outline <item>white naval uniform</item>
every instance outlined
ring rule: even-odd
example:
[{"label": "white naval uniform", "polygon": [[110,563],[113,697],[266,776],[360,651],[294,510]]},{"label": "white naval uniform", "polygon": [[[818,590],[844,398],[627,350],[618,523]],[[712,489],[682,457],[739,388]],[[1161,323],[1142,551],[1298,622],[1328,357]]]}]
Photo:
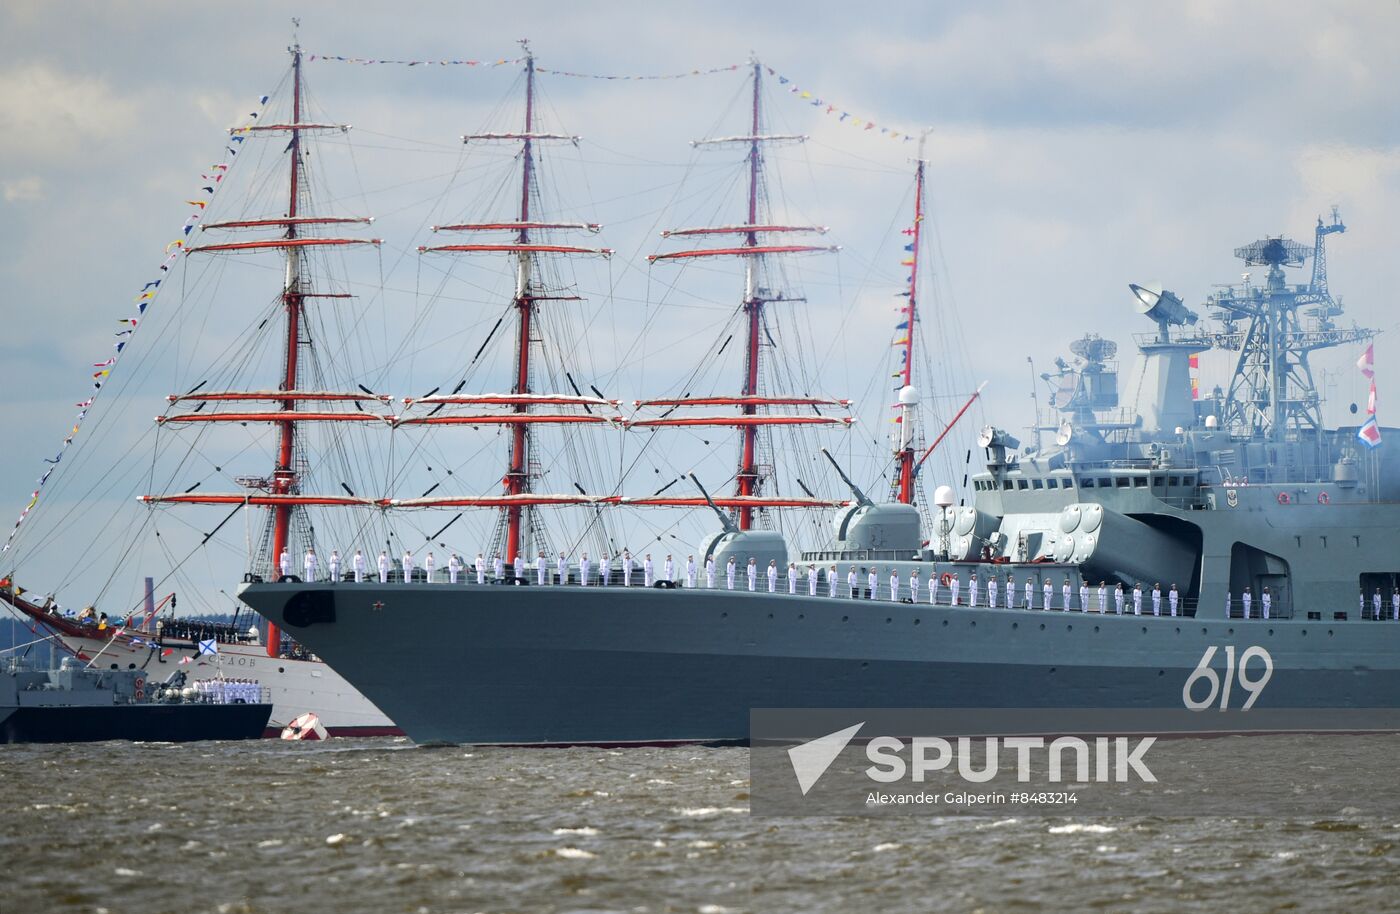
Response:
[{"label": "white naval uniform", "polygon": [[354,572],[354,579],[356,583],[363,583],[366,566],[366,562],[365,558],[361,552],[357,550],[356,554],[352,558],[352,568]]},{"label": "white naval uniform", "polygon": [[790,563],[787,574],[789,590],[789,595],[795,595],[797,591],[798,572],[794,564]]},{"label": "white naval uniform", "polygon": [[1010,609],[1014,608],[1015,594],[1015,587],[1014,580],[1008,577],[1006,584],[1006,608]]},{"label": "white naval uniform", "polygon": [[1053,609],[1053,586],[1049,581],[1045,581],[1042,588],[1044,600],[1044,609],[1049,610]]},{"label": "white naval uniform", "polygon": [[340,577],[340,557],[334,550],[328,561],[329,575],[329,580],[333,583],[338,582]]},{"label": "white naval uniform", "polygon": [[777,568],[775,564],[770,564],[767,569],[766,575],[767,577],[768,593],[776,593],[777,573]]},{"label": "white naval uniform", "polygon": [[1062,585],[1063,611],[1071,611],[1071,597],[1072,591],[1071,586],[1068,582]]},{"label": "white naval uniform", "polygon": [[458,578],[462,565],[456,553],[452,553],[449,558],[448,565],[449,583],[454,584],[458,583]]},{"label": "white naval uniform", "polygon": [[319,560],[317,556],[314,552],[308,552],[304,558],[304,579],[308,582],[313,582],[317,579],[319,566]]},{"label": "white naval uniform", "polygon": [[1378,620],[1382,619],[1381,612],[1381,595],[1378,590],[1372,597],[1373,611],[1373,619]]},{"label": "white naval uniform", "polygon": [[899,576],[897,571],[892,571],[890,577],[890,601],[899,601],[900,581]]},{"label": "white naval uniform", "polygon": [[424,559],[425,582],[432,583],[436,565],[436,560],[431,552]]},{"label": "white naval uniform", "polygon": [[1125,603],[1125,595],[1121,587],[1116,587],[1114,593],[1114,598],[1115,602],[1116,614],[1121,615],[1124,613]]},{"label": "white naval uniform", "polygon": [[868,583],[869,591],[868,598],[872,600],[876,598],[878,591],[878,574],[873,568],[868,574]]},{"label": "white naval uniform", "polygon": [[961,585],[961,580],[959,576],[954,575],[950,583],[950,605],[954,606],[958,605],[959,599],[959,593]]},{"label": "white naval uniform", "polygon": [[546,561],[544,554],[540,553],[537,557],[536,562],[537,585],[541,586],[545,585],[547,580]]},{"label": "white naval uniform", "polygon": [[688,558],[686,568],[686,588],[693,588],[696,586],[697,572],[697,565],[693,558]]},{"label": "white naval uniform", "polygon": [[1107,590],[1105,586],[1100,586],[1097,591],[1099,610],[1100,614],[1106,614],[1107,608]]},{"label": "white naval uniform", "polygon": [[486,564],[483,556],[479,554],[476,559],[474,565],[478,584],[484,584],[485,578],[485,572]]},{"label": "white naval uniform", "polygon": [[836,598],[838,591],[838,580],[836,566],[831,566],[827,572],[827,580],[829,597]]},{"label": "white naval uniform", "polygon": [[1133,615],[1141,616],[1142,604],[1142,590],[1138,587],[1134,587],[1132,594]]},{"label": "white naval uniform", "polygon": [[990,608],[996,608],[998,599],[998,582],[994,577],[987,582],[988,602]]},{"label": "white naval uniform", "polygon": [[705,564],[705,577],[707,589],[714,589],[716,582],[716,571],[713,557],[707,557]]},{"label": "white naval uniform", "polygon": [[503,579],[505,566],[503,558],[497,554],[493,559],[493,572],[495,579]]},{"label": "white naval uniform", "polygon": [[410,552],[406,552],[402,559],[402,565],[403,579],[405,583],[411,582],[413,577],[414,563],[414,558]]},{"label": "white naval uniform", "polygon": [[1178,616],[1179,592],[1174,589],[1168,592],[1169,613],[1173,617]]},{"label": "white naval uniform", "polygon": [[512,565],[514,576],[518,579],[524,578],[525,566],[523,556],[517,555],[513,561]]},{"label": "white naval uniform", "polygon": [[567,557],[561,552],[556,561],[557,583],[561,585],[568,583],[568,570]]},{"label": "white naval uniform", "polygon": [[279,557],[279,571],[283,577],[292,575],[292,563],[288,553],[285,549]]},{"label": "white naval uniform", "polygon": [[586,553],[581,556],[579,563],[580,577],[580,584],[583,586],[588,586],[590,581],[591,563]]},{"label": "white naval uniform", "polygon": [[912,602],[917,603],[919,598],[920,584],[920,580],[916,572],[911,575],[909,586],[910,588]]},{"label": "white naval uniform", "polygon": [[669,581],[674,581],[674,564],[672,559],[669,557],[663,562],[663,571],[662,580]]},{"label": "white naval uniform", "polygon": [[622,563],[624,574],[623,586],[630,586],[630,583],[632,575],[633,561],[629,553],[624,553]]},{"label": "white naval uniform", "polygon": [[755,561],[750,561],[746,568],[748,590],[752,592],[756,591],[758,574],[758,569]]},{"label": "white naval uniform", "polygon": [[1082,612],[1090,612],[1089,587],[1082,583],[1079,589],[1080,607]]},{"label": "white naval uniform", "polygon": [[608,586],[611,569],[611,559],[606,552],[600,556],[599,563],[600,584],[603,586]]},{"label": "white naval uniform", "polygon": [[1155,588],[1153,589],[1151,598],[1152,604],[1152,612],[1154,616],[1161,616],[1161,591]]},{"label": "white naval uniform", "polygon": [[972,576],[969,581],[969,606],[973,607],[977,606],[979,594],[979,585],[975,576]]},{"label": "white naval uniform", "polygon": [[809,567],[808,572],[808,590],[809,596],[817,596],[819,580],[819,571],[814,567]]},{"label": "white naval uniform", "polygon": [[1027,580],[1024,585],[1024,590],[1026,609],[1034,609],[1034,602],[1035,590],[1032,581]]},{"label": "white naval uniform", "polygon": [[654,566],[651,558],[648,554],[644,559],[643,563],[644,587],[651,587],[654,582]]},{"label": "white naval uniform", "polygon": [[1252,594],[1247,591],[1241,597],[1243,609],[1243,617],[1246,619],[1250,618],[1252,606]]},{"label": "white naval uniform", "polygon": [[[1271,593],[1265,591],[1261,596],[1261,602],[1262,618],[1266,620],[1270,619],[1270,615],[1272,598]],[[1379,611],[1377,614],[1379,619]]]},{"label": "white naval uniform", "polygon": [[1392,610],[1393,620],[1400,621],[1400,592],[1392,593]]},{"label": "white naval uniform", "polygon": [[391,563],[386,554],[381,553],[377,561],[378,570],[380,583],[386,583],[387,581]]},{"label": "white naval uniform", "polygon": [[736,563],[732,558],[728,560],[726,567],[726,585],[727,589],[732,591],[734,589],[736,576]]}]

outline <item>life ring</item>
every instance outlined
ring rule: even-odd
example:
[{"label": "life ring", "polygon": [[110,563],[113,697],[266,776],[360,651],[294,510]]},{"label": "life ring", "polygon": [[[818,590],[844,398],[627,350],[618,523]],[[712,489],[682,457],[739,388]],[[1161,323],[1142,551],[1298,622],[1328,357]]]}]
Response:
[{"label": "life ring", "polygon": [[942,585],[946,587],[951,586],[953,579],[953,575],[947,572],[943,572],[940,577],[939,580]]},{"label": "life ring", "polygon": [[1330,504],[1330,495],[1325,491],[1323,491],[1318,493],[1317,500],[1318,504],[1325,505]]},{"label": "life ring", "polygon": [[1288,505],[1291,501],[1291,496],[1286,492],[1279,492],[1276,497],[1277,503],[1281,505]]},{"label": "life ring", "polygon": [[134,692],[136,700],[144,700],[145,695],[144,690],[145,680],[141,677],[137,677],[134,681]]}]

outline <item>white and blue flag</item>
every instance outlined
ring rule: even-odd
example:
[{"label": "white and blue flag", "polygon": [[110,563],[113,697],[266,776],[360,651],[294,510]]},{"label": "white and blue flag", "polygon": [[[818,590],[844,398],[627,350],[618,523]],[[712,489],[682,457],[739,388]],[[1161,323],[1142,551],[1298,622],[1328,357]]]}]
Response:
[{"label": "white and blue flag", "polygon": [[216,655],[219,653],[216,638],[202,640],[198,643],[199,655]]}]

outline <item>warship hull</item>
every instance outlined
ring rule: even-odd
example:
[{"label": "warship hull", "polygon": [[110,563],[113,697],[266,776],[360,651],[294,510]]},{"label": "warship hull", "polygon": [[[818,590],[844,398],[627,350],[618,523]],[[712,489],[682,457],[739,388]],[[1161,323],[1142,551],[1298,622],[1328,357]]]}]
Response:
[{"label": "warship hull", "polygon": [[0,708],[0,743],[63,743],[117,740],[156,742],[184,742],[208,740],[242,740],[262,737],[272,709],[269,704],[144,704],[120,705],[28,706],[22,704],[18,707]]},{"label": "warship hull", "polygon": [[[619,587],[374,584],[353,586],[245,583],[240,598],[318,653],[420,743],[595,745],[746,742],[750,709],[768,707],[1098,708],[1239,709],[1248,700],[1259,708],[1395,708],[1400,702],[1400,623],[1367,620],[1227,620],[975,607],[720,590]],[[1200,714],[1202,732],[1224,728],[1219,715]],[[1211,667],[1219,688],[1190,680]],[[1250,651],[1243,678],[1233,665]],[[1328,619],[1345,607],[1315,607]],[[433,639],[408,637],[408,632],[437,632]]]}]

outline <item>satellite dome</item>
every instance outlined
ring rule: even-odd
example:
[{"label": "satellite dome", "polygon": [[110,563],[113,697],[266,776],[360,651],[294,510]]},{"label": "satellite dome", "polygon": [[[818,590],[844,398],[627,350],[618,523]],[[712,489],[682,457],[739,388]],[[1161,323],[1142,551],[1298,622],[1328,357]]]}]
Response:
[{"label": "satellite dome", "polygon": [[[936,506],[940,508],[945,508],[950,507],[955,504],[955,493],[951,486],[941,485],[935,488],[933,501]],[[904,388],[908,390],[911,388]]]},{"label": "satellite dome", "polygon": [[919,393],[916,387],[905,385],[899,392],[898,397],[900,405],[916,405],[919,401]]}]

